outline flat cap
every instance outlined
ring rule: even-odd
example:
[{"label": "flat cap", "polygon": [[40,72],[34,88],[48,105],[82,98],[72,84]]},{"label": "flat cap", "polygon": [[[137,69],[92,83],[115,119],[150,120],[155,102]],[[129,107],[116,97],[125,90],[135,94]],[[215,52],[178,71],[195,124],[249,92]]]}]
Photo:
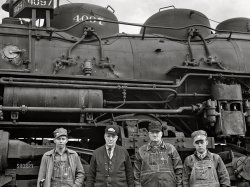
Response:
[{"label": "flat cap", "polygon": [[119,133],[119,127],[116,125],[107,125],[105,129],[105,133],[108,134],[117,135],[118,137]]},{"label": "flat cap", "polygon": [[155,131],[160,131],[158,132],[162,131],[162,124],[158,121],[153,121],[149,123],[148,127],[148,131],[150,132]]},{"label": "flat cap", "polygon": [[207,138],[207,133],[203,130],[196,130],[198,131],[194,131],[191,135],[192,139],[193,137],[194,142],[199,141],[197,140],[202,140]]},{"label": "flat cap", "polygon": [[63,128],[60,128],[56,129],[53,133],[55,138],[57,138],[61,136],[68,136],[67,131],[67,130]]}]

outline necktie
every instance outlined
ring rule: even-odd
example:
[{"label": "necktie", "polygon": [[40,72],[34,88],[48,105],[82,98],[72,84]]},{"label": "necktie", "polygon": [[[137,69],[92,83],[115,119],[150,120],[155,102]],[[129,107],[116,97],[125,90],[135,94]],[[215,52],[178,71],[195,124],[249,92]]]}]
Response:
[{"label": "necktie", "polygon": [[111,160],[111,148],[108,148],[108,156]]}]

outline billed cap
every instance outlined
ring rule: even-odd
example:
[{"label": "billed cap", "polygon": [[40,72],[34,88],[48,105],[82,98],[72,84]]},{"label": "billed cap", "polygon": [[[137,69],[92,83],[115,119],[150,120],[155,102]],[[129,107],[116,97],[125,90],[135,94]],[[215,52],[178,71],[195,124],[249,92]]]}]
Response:
[{"label": "billed cap", "polygon": [[207,133],[203,130],[197,130],[199,131],[194,131],[191,135],[192,139],[193,137],[193,142],[195,142],[199,140],[203,140],[207,138]]},{"label": "billed cap", "polygon": [[56,129],[53,133],[55,138],[57,138],[61,136],[68,136],[67,131],[67,130],[63,128],[60,128]]},{"label": "billed cap", "polygon": [[119,133],[119,127],[116,125],[107,125],[105,129],[105,133],[108,134],[117,135],[118,137]]},{"label": "billed cap", "polygon": [[156,131],[160,131],[158,132],[162,131],[162,124],[158,121],[153,121],[149,123],[148,130],[149,132]]}]

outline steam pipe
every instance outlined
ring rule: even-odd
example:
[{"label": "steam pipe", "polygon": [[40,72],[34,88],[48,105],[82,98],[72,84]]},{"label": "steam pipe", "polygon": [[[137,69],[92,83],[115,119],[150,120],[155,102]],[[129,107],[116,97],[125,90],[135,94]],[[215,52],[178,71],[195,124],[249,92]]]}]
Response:
[{"label": "steam pipe", "polygon": [[[125,100],[125,104],[163,104],[167,103],[171,101],[170,99],[165,99],[167,100],[157,101],[126,101]],[[205,94],[189,93],[185,94],[187,93],[177,93],[177,95],[176,96],[171,94],[171,95],[168,96],[168,98],[173,96],[178,97],[208,97],[212,96],[209,94]],[[104,103],[104,104],[108,105],[123,104],[124,102],[124,101],[109,101],[105,100]]]},{"label": "steam pipe", "polygon": [[0,72],[13,72],[24,73],[28,73],[31,71],[27,69],[0,69]]},{"label": "steam pipe", "polygon": [[[28,44],[29,50],[28,48],[29,52],[29,58],[28,56],[29,60],[29,63],[32,62],[32,32],[31,28],[28,32]],[[28,26],[31,27],[31,25]]]},{"label": "steam pipe", "polygon": [[[5,83],[3,84],[10,85],[15,85],[19,87],[34,86],[34,87],[41,86],[39,87],[54,88],[66,88],[83,89],[115,89],[119,90],[123,88],[119,86],[105,86],[87,85],[81,85],[63,84],[56,84],[48,83],[50,84],[42,83],[29,83],[17,82],[13,83],[9,82],[10,83]],[[147,91],[170,91],[176,93],[176,91],[172,89],[166,88],[154,88],[136,87],[127,87],[122,89],[130,90]],[[1,81],[0,84],[2,83]]]},{"label": "steam pipe", "polygon": [[[220,77],[239,78],[243,78],[250,79],[250,75],[237,75],[229,74],[231,75],[213,74],[192,73],[186,73],[182,78],[178,83],[179,84],[171,85],[167,85],[147,84],[140,84],[139,83],[140,87],[136,87],[136,84],[124,83],[110,83],[106,82],[102,83],[98,82],[93,82],[96,84],[101,84],[103,86],[89,85],[82,85],[83,84],[91,84],[88,82],[63,81],[69,83],[67,84],[59,84],[58,82],[64,83],[61,81],[63,80],[49,80],[51,84],[47,83],[39,83],[39,81],[41,82],[48,81],[46,80],[35,79],[33,80],[32,79],[4,78],[4,77],[0,79],[0,84],[12,85],[21,86],[37,86],[52,87],[65,88],[63,87],[78,88],[85,88],[106,89],[122,89],[126,88],[128,90],[145,90],[150,91],[148,90],[155,91],[170,91],[177,92],[174,90],[170,88],[176,88],[180,87],[187,78],[192,77],[206,77],[210,78],[215,77]],[[22,82],[13,82],[16,80],[32,81],[36,82],[38,83]],[[75,83],[81,83],[81,85],[76,85],[71,85],[72,82]],[[131,86],[132,87],[127,87],[127,86]],[[8,79],[8,81],[5,80]]]},{"label": "steam pipe", "polygon": [[197,33],[197,35],[202,41],[204,45],[205,50],[207,57],[207,58],[211,57],[211,54],[206,42],[202,35],[199,33]]},{"label": "steam pipe", "polygon": [[199,109],[199,107],[197,106],[191,106],[181,107],[177,109],[120,109],[100,108],[72,108],[52,107],[30,107],[24,106],[24,105],[19,107],[15,106],[4,106],[0,105],[0,107],[2,111],[21,112],[25,113],[26,112],[49,112],[68,113],[131,113],[150,114],[176,114],[181,113],[184,111],[195,111]]},{"label": "steam pipe", "polygon": [[147,83],[147,84],[134,81],[132,81],[137,83],[131,83],[130,84],[131,80],[129,80],[125,82],[117,82],[120,80],[115,80],[115,82],[107,82],[107,79],[103,80],[104,79],[100,79],[97,81],[93,81],[93,79],[92,79],[88,81],[84,81],[66,80],[59,80],[45,79],[23,78],[3,77],[1,78],[0,79],[0,84],[2,81],[3,85],[4,83],[15,82],[23,82],[30,83],[28,82],[43,83],[64,84],[66,83],[69,84],[89,85],[99,85],[116,86],[121,88],[126,87],[132,86],[137,87],[146,87],[163,88],[167,88],[167,85],[173,83],[172,81],[165,81],[163,82],[167,84],[166,85],[160,84],[154,83],[156,82],[150,83],[152,82]]},{"label": "steam pipe", "polygon": [[[163,86],[163,85],[148,84],[153,87],[134,87],[136,86],[127,87],[129,84],[117,85],[117,83],[116,82],[116,86],[106,86],[107,85],[106,84],[110,85],[110,83],[100,83],[105,86],[87,85],[58,84],[56,81],[49,80],[55,83],[54,84],[50,83],[43,83],[17,82],[12,82],[19,79],[11,78],[1,78],[0,80],[0,84],[13,85],[15,85],[19,87],[22,86],[41,86],[45,87],[64,88],[66,87],[79,89],[81,88],[85,88],[104,89],[124,89],[125,86],[127,90],[135,90],[154,91],[172,91],[176,93],[176,91],[170,88],[177,88],[181,86],[185,80],[189,77],[206,77],[210,78],[215,77],[220,77],[239,78],[245,78],[250,79],[250,76],[246,75],[232,75],[212,74],[192,73],[188,73],[183,76],[183,78],[177,83],[179,84],[171,85],[167,85]],[[34,81],[39,81],[43,82],[44,81],[38,79]],[[143,84],[142,86],[148,86],[147,84]],[[9,79],[9,81],[3,80],[5,79]],[[159,86],[163,87],[165,88],[159,88],[161,87]]]},{"label": "steam pipe", "polygon": [[85,39],[86,35],[87,34],[83,34],[83,36],[75,43],[68,49],[67,54],[67,59],[71,58],[71,53],[73,48],[79,44],[79,43]]},{"label": "steam pipe", "polygon": [[[118,85],[114,86],[98,85],[85,85],[67,84],[49,83],[41,83],[37,82],[33,83],[29,82],[20,82],[16,81],[16,82],[9,81],[5,81],[6,78],[1,78],[0,80],[0,84],[13,85],[15,85],[19,87],[22,86],[33,86],[37,87],[38,86],[42,87],[59,88],[66,88],[85,89],[119,89],[117,90],[124,89],[128,90],[151,91],[162,91],[173,92],[176,96],[177,92],[176,91],[170,88],[157,88],[153,86],[151,87],[137,87],[133,86],[129,87],[122,87]],[[14,78],[13,79],[14,81]]]},{"label": "steam pipe", "polygon": [[[139,83],[140,87],[136,87],[136,84],[124,83],[111,83],[105,82],[103,83],[97,82],[97,84],[101,84],[103,86],[89,85],[81,85],[85,83],[86,82],[81,82],[82,84],[80,85],[70,84],[71,82],[66,81],[68,84],[59,84],[60,80],[48,80],[52,83],[38,83],[40,82],[48,81],[46,80],[35,79],[35,80],[30,79],[26,79],[28,81],[33,81],[36,83],[24,82],[13,82],[16,80],[24,80],[25,82],[25,79],[12,78],[4,78],[4,77],[0,79],[0,84],[12,85],[21,86],[37,86],[52,87],[65,88],[63,87],[78,88],[85,88],[106,89],[123,89],[126,87],[127,90],[139,90],[150,91],[148,90],[155,91],[170,91],[177,92],[174,90],[170,88],[176,88],[180,87],[187,78],[192,77],[206,77],[210,78],[215,77],[220,77],[239,78],[243,78],[250,79],[250,75],[233,75],[233,71],[232,74],[228,75],[216,74],[211,74],[193,73],[189,73],[185,74],[182,78],[178,83],[179,84],[172,85],[168,85],[148,84],[140,84]],[[79,83],[74,81],[72,82],[74,83]],[[91,84],[87,82],[86,83],[87,84]],[[132,87],[127,87],[127,86],[131,86]],[[8,81],[5,80],[8,79]],[[226,72],[229,73],[231,72]]]},{"label": "steam pipe", "polygon": [[207,77],[211,79],[211,78],[216,77],[221,77],[236,78],[243,78],[250,79],[250,76],[246,75],[236,75],[230,74],[230,75],[214,74],[209,74],[193,73],[188,73],[184,75],[182,79],[177,83],[179,84],[174,85],[170,85],[167,87],[172,88],[177,88],[181,86],[185,80],[189,77]]},{"label": "steam pipe", "polygon": [[169,114],[165,115],[160,115],[160,117],[174,118],[197,118],[193,115],[186,115],[172,114],[169,115]]},{"label": "steam pipe", "polygon": [[103,61],[104,60],[103,53],[103,48],[101,39],[98,35],[94,33],[94,35],[98,40],[100,48],[100,61]]},{"label": "steam pipe", "polygon": [[87,123],[73,123],[57,122],[21,122],[17,121],[13,123],[14,122],[4,121],[0,121],[0,124],[1,128],[6,127],[4,126],[9,127],[10,127],[11,124],[12,127],[15,126],[15,128],[20,127],[29,127],[29,126],[33,128],[35,128],[32,126],[67,126],[71,127],[78,126],[80,127],[85,126],[92,126],[94,125],[90,125]]},{"label": "steam pipe", "polygon": [[122,103],[127,104],[166,104],[164,103],[169,102],[169,100],[157,101],[124,101],[126,102],[122,101],[106,101],[105,99],[104,103],[105,105],[109,105],[124,104]]},{"label": "steam pipe", "polygon": [[189,34],[188,37],[188,41],[187,39],[188,43],[188,47],[190,56],[190,61],[192,62],[196,59],[193,58],[193,54],[191,46],[191,41],[190,43],[191,39],[192,36]]}]

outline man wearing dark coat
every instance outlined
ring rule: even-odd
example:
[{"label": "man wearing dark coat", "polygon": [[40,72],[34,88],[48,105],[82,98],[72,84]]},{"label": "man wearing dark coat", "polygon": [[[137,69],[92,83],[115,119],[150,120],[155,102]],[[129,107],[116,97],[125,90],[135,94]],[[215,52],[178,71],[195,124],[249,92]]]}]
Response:
[{"label": "man wearing dark coat", "polygon": [[106,143],[102,146],[95,150],[91,159],[90,163],[89,172],[87,178],[86,187],[134,187],[133,169],[132,166],[129,155],[126,149],[116,144],[118,138],[119,132],[119,127],[116,125],[108,125],[105,129],[104,139]]}]

